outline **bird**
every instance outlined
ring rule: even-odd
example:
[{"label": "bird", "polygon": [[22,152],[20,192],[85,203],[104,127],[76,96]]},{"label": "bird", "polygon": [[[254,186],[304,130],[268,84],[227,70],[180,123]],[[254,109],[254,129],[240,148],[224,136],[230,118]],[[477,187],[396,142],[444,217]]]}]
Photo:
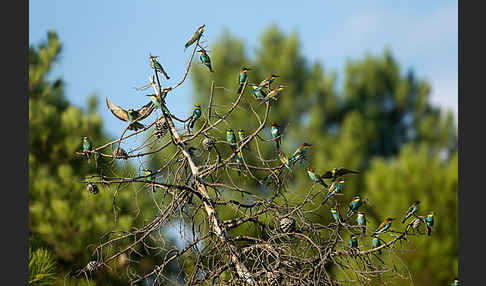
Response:
[{"label": "bird", "polygon": [[265,79],[260,82],[259,86],[261,87],[265,87],[266,86],[270,91],[270,84],[276,79],[274,78],[281,77],[278,75],[272,74],[268,76]]},{"label": "bird", "polygon": [[453,286],[459,286],[460,284],[459,283],[459,279],[458,278],[454,278],[453,282],[450,284]]},{"label": "bird", "polygon": [[[244,133],[244,130],[243,129],[239,129],[238,132],[238,138],[241,144],[245,139],[246,139],[246,137]],[[249,144],[246,144],[244,148],[248,149],[249,151],[250,149],[250,148]]]},{"label": "bird", "polygon": [[358,241],[355,235],[351,235],[351,237],[349,243],[351,248],[358,248]]},{"label": "bird", "polygon": [[157,72],[161,73],[165,76],[168,81],[170,78],[165,71],[162,66],[157,60],[158,56],[155,56],[149,55],[150,60],[150,64],[151,68],[155,69]]},{"label": "bird", "polygon": [[136,131],[140,129],[144,128],[144,125],[138,122],[132,122],[135,120],[141,120],[147,117],[151,114],[154,109],[154,105],[152,101],[137,110],[130,109],[127,111],[122,108],[118,106],[113,104],[107,97],[106,99],[107,106],[115,117],[123,121],[130,122],[128,129]]},{"label": "bird", "polygon": [[156,108],[161,108],[159,109],[163,110],[162,105],[163,107],[165,100],[166,95],[167,97],[167,93],[172,89],[170,88],[164,88],[161,92],[161,94],[160,95],[154,94],[149,94],[145,96],[149,96],[150,99]]},{"label": "bird", "polygon": [[289,161],[292,165],[293,164],[305,156],[305,154],[309,148],[310,147],[313,145],[308,143],[304,143],[299,146],[299,147],[289,159]]},{"label": "bird", "polygon": [[233,130],[230,127],[226,132],[226,141],[231,144],[230,145],[233,151],[235,151],[235,147],[234,145],[236,142],[236,137]]},{"label": "bird", "polygon": [[247,80],[247,71],[252,69],[243,66],[240,71],[239,76],[239,85],[237,91],[238,95],[240,93],[246,80]]},{"label": "bird", "polygon": [[[374,238],[373,236],[372,243],[372,248],[376,248],[380,246],[381,246],[381,239],[380,241],[379,237],[375,236]],[[380,249],[376,252],[381,255],[382,254],[382,250]]]},{"label": "bird", "polygon": [[92,144],[90,140],[87,136],[84,136],[83,139],[82,148],[83,146],[83,152],[85,153],[88,160],[89,163],[90,161],[89,153],[86,151],[92,151]]},{"label": "bird", "polygon": [[333,169],[328,171],[321,175],[322,178],[325,179],[332,179],[332,181],[334,181],[340,177],[348,173],[352,173],[357,174],[360,172],[342,168],[335,168]]},{"label": "bird", "polygon": [[186,43],[185,45],[185,49],[186,49],[190,46],[195,42],[198,40],[199,40],[203,33],[204,32],[205,24],[201,26],[197,29],[197,30],[192,36]]},{"label": "bird", "polygon": [[366,234],[366,218],[363,212],[359,211],[357,217],[357,221],[358,225],[362,228],[362,233],[365,234]]},{"label": "bird", "polygon": [[284,86],[280,86],[275,88],[269,93],[268,93],[261,103],[256,106],[258,106],[272,99],[277,101],[279,96],[285,87]]},{"label": "bird", "polygon": [[241,176],[241,164],[243,163],[243,159],[241,155],[241,152],[238,152],[235,157],[236,164],[237,162],[238,164],[238,176]]},{"label": "bird", "polygon": [[293,171],[292,170],[290,166],[290,163],[287,157],[286,156],[283,152],[279,152],[279,158],[280,160],[285,166],[289,171]]},{"label": "bird", "polygon": [[393,218],[388,217],[379,225],[377,229],[373,234],[374,235],[385,232],[391,227],[392,221],[395,219]]},{"label": "bird", "polygon": [[145,178],[150,181],[154,180],[153,179],[152,171],[149,169],[144,169],[144,176],[148,176]]},{"label": "bird", "polygon": [[210,72],[213,72],[211,65],[211,60],[209,56],[206,51],[207,50],[202,49],[197,51],[200,53],[200,58],[201,62],[207,66],[209,68]]},{"label": "bird", "polygon": [[321,184],[324,188],[328,188],[328,185],[323,181],[319,175],[315,173],[313,168],[311,167],[309,167],[307,171],[308,175],[313,182]]},{"label": "bird", "polygon": [[280,147],[281,139],[279,136],[281,135],[280,132],[280,127],[277,123],[273,122],[271,124],[271,135],[273,139],[275,139],[277,149],[281,148]]},{"label": "bird", "polygon": [[265,91],[264,92],[263,87],[255,84],[251,84],[251,85],[253,89],[253,96],[257,99],[264,99],[267,95]]},{"label": "bird", "polygon": [[331,208],[331,212],[332,216],[336,222],[336,223],[340,224],[341,222],[341,217],[337,209],[333,208]]},{"label": "bird", "polygon": [[416,213],[419,209],[419,207],[420,201],[414,201],[413,203],[408,209],[405,216],[402,221],[403,224],[408,218]]},{"label": "bird", "polygon": [[196,104],[194,107],[193,113],[190,120],[189,124],[189,128],[193,128],[196,121],[200,118],[202,113],[201,110],[200,105]]},{"label": "bird", "polygon": [[353,213],[354,212],[358,210],[358,209],[361,205],[361,200],[359,196],[355,196],[351,202],[349,204],[349,209],[346,215],[346,217],[350,217]]},{"label": "bird", "polygon": [[332,183],[327,194],[322,203],[323,204],[325,204],[329,198],[338,193],[341,193],[344,183],[344,179],[340,179],[339,181],[335,182]]},{"label": "bird", "polygon": [[427,228],[427,233],[430,237],[431,229],[434,224],[434,217],[435,213],[432,211],[427,215],[425,219]]}]

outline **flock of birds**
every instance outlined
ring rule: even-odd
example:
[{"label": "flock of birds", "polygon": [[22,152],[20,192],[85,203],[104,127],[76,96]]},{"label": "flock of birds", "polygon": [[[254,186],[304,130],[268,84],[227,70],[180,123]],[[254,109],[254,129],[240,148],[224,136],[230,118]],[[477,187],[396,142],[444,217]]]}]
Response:
[{"label": "flock of birds", "polygon": [[[106,103],[109,110],[120,120],[130,123],[127,129],[136,131],[144,128],[144,125],[138,122],[150,115],[155,108],[159,108],[164,111],[164,99],[170,89],[164,89],[159,96],[152,94],[148,95],[152,101],[137,110],[131,109],[126,110],[114,104],[106,97]],[[344,168],[334,168],[319,176],[310,166],[307,170],[308,177],[314,182],[321,185],[327,192],[321,204],[325,204],[329,199],[342,192],[345,180],[341,177],[347,174],[359,174],[359,172]],[[286,86],[280,85],[271,90],[271,85],[280,75],[271,74],[258,84],[250,84],[253,89],[252,95],[263,103],[273,100],[277,101]],[[334,207],[330,209],[333,220],[339,225],[356,213],[357,214],[356,223],[362,230],[362,234],[366,235],[366,220],[365,213],[358,210],[362,204],[360,196],[356,195],[349,204],[345,219],[342,218],[338,210]],[[430,235],[434,222],[434,211],[423,217],[416,216],[419,209],[420,201],[414,201],[407,210],[402,221],[404,223],[413,216],[412,226],[417,229],[423,219],[427,228],[427,234]],[[290,172],[297,162],[305,159],[305,154],[312,145],[308,143],[302,143],[289,159],[281,150],[278,155],[283,167],[284,165]],[[389,231],[395,218],[387,217],[378,227],[372,235],[372,247],[376,248],[383,244],[378,235]],[[272,121],[270,131],[272,138],[276,143],[277,150],[280,150],[281,138],[280,126]],[[248,78],[247,72],[252,69],[243,66],[239,73],[237,93],[240,94]],[[159,73],[163,74],[166,79],[171,79],[157,60],[157,56],[150,55],[150,66]],[[200,105],[196,104],[188,124],[189,130],[193,128],[196,121],[201,117],[202,113]],[[199,45],[200,61],[212,72],[211,60],[206,50]],[[226,132],[226,141],[231,144],[232,152],[236,151],[237,137],[232,129],[228,128]],[[205,25],[201,25],[185,45],[186,49],[199,40],[204,31]],[[89,153],[92,149],[92,144],[88,137],[83,137],[83,150],[89,162]],[[235,160],[238,165],[238,175],[241,175],[241,166],[243,159],[240,151],[235,155]],[[349,243],[351,248],[358,249],[358,240],[356,235],[352,233]],[[246,137],[243,129],[238,129],[238,141],[243,142]],[[202,141],[205,148],[209,149],[215,143],[206,139]],[[151,170],[145,169],[145,176],[150,180],[154,179]],[[452,285],[459,285],[459,281],[456,277]],[[331,185],[326,184],[324,179],[331,179]],[[248,143],[245,147],[248,151],[250,147]],[[381,248],[377,251],[381,255]],[[91,183],[89,187],[94,188]]]}]

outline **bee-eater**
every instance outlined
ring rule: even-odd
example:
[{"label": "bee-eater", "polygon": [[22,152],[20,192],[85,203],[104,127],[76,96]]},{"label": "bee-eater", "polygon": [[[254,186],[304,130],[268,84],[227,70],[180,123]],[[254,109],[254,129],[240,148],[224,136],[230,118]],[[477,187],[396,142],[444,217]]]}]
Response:
[{"label": "bee-eater", "polygon": [[427,233],[430,237],[431,230],[434,224],[434,217],[435,213],[434,212],[430,212],[426,217],[425,219],[427,228]]},{"label": "bee-eater", "polygon": [[197,105],[194,105],[193,115],[191,117],[189,124],[189,128],[193,128],[196,121],[200,118],[202,113],[201,110],[200,105],[196,104]]},{"label": "bee-eater", "polygon": [[337,209],[333,208],[331,208],[331,212],[332,216],[336,222],[336,223],[340,224],[341,222],[341,217]]},{"label": "bee-eater", "polygon": [[165,71],[162,66],[157,60],[158,56],[155,56],[149,55],[150,59],[150,64],[151,68],[155,69],[157,72],[161,73],[165,76],[168,81],[170,78]]},{"label": "bee-eater", "polygon": [[253,92],[253,96],[257,99],[264,99],[267,95],[265,91],[264,92],[263,87],[253,84],[252,83]]},{"label": "bee-eater", "polygon": [[393,218],[386,218],[385,221],[382,222],[377,229],[373,234],[373,235],[385,232],[391,227],[392,221],[395,219]]},{"label": "bee-eater", "polygon": [[88,160],[88,163],[90,160],[89,153],[86,152],[92,150],[92,144],[90,140],[87,136],[84,136],[83,139],[82,148],[83,146],[83,153],[84,151]]},{"label": "bee-eater", "polygon": [[145,96],[149,96],[149,98],[150,98],[155,107],[155,108],[159,108],[162,109],[162,106],[165,100],[164,100],[167,94],[171,89],[169,88],[164,88],[159,96],[155,94],[149,94]]},{"label": "bee-eater", "polygon": [[213,72],[211,65],[211,60],[209,56],[205,50],[203,49],[197,51],[200,53],[200,58],[201,62],[207,66],[209,68],[210,72]]},{"label": "bee-eater", "polygon": [[409,207],[403,220],[402,221],[403,224],[408,218],[416,213],[419,209],[419,207],[420,201],[414,201],[412,205]]},{"label": "bee-eater", "polygon": [[355,235],[351,235],[351,237],[349,243],[351,248],[358,248],[358,241]]},{"label": "bee-eater", "polygon": [[290,166],[290,163],[288,159],[284,153],[283,152],[279,152],[279,158],[280,160],[285,166],[289,171],[293,171],[292,170]]},{"label": "bee-eater", "polygon": [[231,144],[230,145],[233,151],[235,151],[235,147],[234,144],[236,144],[236,137],[233,130],[230,127],[226,132],[226,141]]},{"label": "bee-eater", "polygon": [[238,95],[240,93],[246,80],[247,80],[247,71],[252,69],[250,69],[248,68],[243,66],[240,71],[239,76],[239,85],[237,91]]},{"label": "bee-eater", "polygon": [[308,175],[312,181],[321,185],[326,188],[328,188],[328,185],[323,181],[319,175],[315,173],[314,169],[311,167],[309,167],[307,171]]},{"label": "bee-eater", "polygon": [[123,121],[130,122],[128,129],[136,131],[140,129],[144,128],[144,125],[138,122],[132,122],[135,120],[141,120],[147,117],[151,114],[155,107],[153,103],[154,102],[150,102],[144,106],[137,110],[130,109],[127,111],[120,107],[111,103],[111,101],[106,97],[107,108],[108,107],[115,117]]},{"label": "bee-eater", "polygon": [[[239,129],[238,132],[238,138],[241,144],[245,139],[246,139],[246,137],[244,133],[244,130],[243,129]],[[246,144],[244,148],[248,149],[249,151],[250,149],[250,148],[249,144]]]},{"label": "bee-eater", "polygon": [[149,169],[144,169],[144,176],[148,176],[145,178],[150,181],[154,180],[153,179],[152,171]]},{"label": "bee-eater", "polygon": [[304,143],[299,146],[299,147],[289,159],[289,161],[292,165],[293,164],[305,156],[306,151],[307,153],[308,148],[312,146],[312,144]]},{"label": "bee-eater", "polygon": [[[380,246],[381,246],[381,239],[380,241],[379,237],[375,236],[374,238],[373,236],[372,243],[372,248],[376,248]],[[381,255],[382,254],[382,250],[380,249],[376,252]]]},{"label": "bee-eater", "polygon": [[190,46],[195,42],[198,40],[199,40],[203,33],[204,32],[205,24],[201,26],[200,26],[185,45],[185,49],[186,49]]},{"label": "bee-eater", "polygon": [[[280,127],[277,123],[273,122],[271,124],[271,134],[272,138],[274,138],[275,140],[277,149],[279,149],[281,141],[280,134]],[[275,138],[279,137],[276,139]]]},{"label": "bee-eater", "polygon": [[340,179],[339,181],[335,182],[333,182],[329,188],[329,190],[322,203],[320,204],[325,204],[329,198],[330,198],[336,194],[341,192],[342,189],[344,184],[344,179]]},{"label": "bee-eater", "polygon": [[332,181],[334,181],[340,177],[348,173],[353,173],[357,174],[360,172],[342,168],[335,168],[333,169],[328,171],[320,176],[324,179],[332,179]]},{"label": "bee-eater", "polygon": [[349,209],[346,215],[348,217],[350,217],[353,213],[353,212],[357,211],[359,207],[360,207],[362,203],[360,198],[359,196],[355,196],[351,202],[349,204]]},{"label": "bee-eater", "polygon": [[459,279],[458,278],[454,278],[453,282],[450,284],[453,286],[459,286],[460,284],[459,283]]},{"label": "bee-eater", "polygon": [[243,159],[241,155],[241,152],[238,152],[235,157],[236,164],[237,162],[238,164],[238,176],[241,176],[241,164],[243,164]]},{"label": "bee-eater", "polygon": [[256,105],[258,106],[272,99],[276,101],[278,100],[278,98],[285,87],[284,86],[281,86],[274,88],[271,92],[267,94],[267,95],[260,104]]},{"label": "bee-eater", "polygon": [[265,79],[260,82],[259,86],[261,87],[265,87],[266,86],[270,91],[270,85],[275,79],[276,78],[280,76],[278,75],[272,74],[268,76]]},{"label": "bee-eater", "polygon": [[362,228],[362,233],[365,234],[366,234],[366,218],[363,212],[359,211],[357,217],[357,221],[358,225]]}]

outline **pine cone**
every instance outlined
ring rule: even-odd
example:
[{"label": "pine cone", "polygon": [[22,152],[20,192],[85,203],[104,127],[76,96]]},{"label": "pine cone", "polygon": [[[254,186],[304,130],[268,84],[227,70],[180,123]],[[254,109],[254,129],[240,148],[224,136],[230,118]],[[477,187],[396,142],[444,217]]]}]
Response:
[{"label": "pine cone", "polygon": [[98,188],[95,184],[90,182],[90,183],[87,184],[87,190],[89,193],[96,194],[99,192]]},{"label": "pine cone", "polygon": [[117,158],[128,159],[128,155],[126,151],[123,149],[119,147],[118,147],[114,153],[114,156]]},{"label": "pine cone", "polygon": [[280,220],[280,229],[283,230],[281,231],[286,233],[288,232],[292,232],[295,230],[296,222],[292,217],[285,217]]},{"label": "pine cone", "polygon": [[165,136],[169,129],[170,128],[164,117],[162,116],[155,122],[155,126],[156,130],[155,131],[155,135],[158,139],[162,139]]},{"label": "pine cone", "polygon": [[215,143],[213,139],[209,138],[208,139],[207,137],[202,140],[202,145],[204,148],[204,149],[208,151],[213,147]]},{"label": "pine cone", "polygon": [[93,260],[93,261],[88,262],[87,266],[86,264],[86,269],[91,272],[92,271],[96,270],[99,266],[99,263],[98,262]]}]

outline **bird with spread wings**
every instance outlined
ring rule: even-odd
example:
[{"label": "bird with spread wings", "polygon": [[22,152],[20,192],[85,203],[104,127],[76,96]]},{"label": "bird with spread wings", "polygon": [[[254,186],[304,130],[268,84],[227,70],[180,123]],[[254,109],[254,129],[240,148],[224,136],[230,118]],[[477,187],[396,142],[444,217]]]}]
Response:
[{"label": "bird with spread wings", "polygon": [[130,109],[127,111],[120,107],[114,104],[106,97],[106,102],[107,106],[113,114],[116,117],[121,120],[126,122],[130,122],[128,129],[136,131],[140,129],[144,128],[144,125],[138,122],[132,122],[136,120],[141,120],[149,116],[155,108],[153,102],[150,102],[137,110]]}]

